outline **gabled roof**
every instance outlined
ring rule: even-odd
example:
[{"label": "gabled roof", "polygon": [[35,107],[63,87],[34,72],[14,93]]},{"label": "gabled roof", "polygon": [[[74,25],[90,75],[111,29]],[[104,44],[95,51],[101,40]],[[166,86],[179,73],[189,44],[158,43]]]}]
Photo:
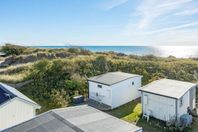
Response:
[{"label": "gabled roof", "polygon": [[145,87],[143,87],[138,90],[142,91],[155,94],[164,96],[173,98],[178,99],[182,97],[185,93],[193,87],[197,85],[194,83],[187,82],[174,80],[168,79],[162,79],[160,80],[154,81],[149,84],[144,86]]},{"label": "gabled roof", "polygon": [[8,101],[16,98],[20,99],[33,105],[38,108],[40,108],[40,107],[37,103],[30,99],[26,96],[20,92],[16,89],[12,87],[2,83],[0,83],[0,97],[1,95],[0,100],[0,105],[2,105]]},{"label": "gabled roof", "polygon": [[96,132],[132,132],[141,130],[142,128],[136,126],[132,124],[119,119],[112,116],[96,109],[87,105],[80,105],[82,106],[77,106],[73,107],[63,108],[52,110],[48,112],[42,114],[34,118],[20,124],[4,130],[4,132],[56,132]]},{"label": "gabled roof", "polygon": [[120,82],[128,79],[131,78],[140,76],[141,78],[141,76],[136,74],[132,74],[121,72],[110,72],[100,75],[89,78],[88,81],[89,81],[95,82],[107,85],[109,85],[109,86]]}]

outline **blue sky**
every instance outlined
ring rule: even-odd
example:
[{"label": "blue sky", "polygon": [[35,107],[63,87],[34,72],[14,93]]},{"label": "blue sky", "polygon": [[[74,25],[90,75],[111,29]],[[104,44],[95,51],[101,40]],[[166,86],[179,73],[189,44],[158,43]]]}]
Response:
[{"label": "blue sky", "polygon": [[7,43],[5,42],[27,45],[62,45],[66,44],[81,45],[158,45],[198,45],[198,0],[0,0],[0,44]]}]

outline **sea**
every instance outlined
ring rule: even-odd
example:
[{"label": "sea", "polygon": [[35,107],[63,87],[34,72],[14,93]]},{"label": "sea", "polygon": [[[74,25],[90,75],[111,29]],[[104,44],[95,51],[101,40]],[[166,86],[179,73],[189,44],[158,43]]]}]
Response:
[{"label": "sea", "polygon": [[111,51],[119,53],[123,53],[129,55],[140,55],[138,56],[152,55],[160,57],[164,57],[173,56],[177,58],[198,58],[198,46],[35,46],[33,47],[40,48],[58,49],[61,48],[81,48],[89,50],[95,52],[107,52]]}]

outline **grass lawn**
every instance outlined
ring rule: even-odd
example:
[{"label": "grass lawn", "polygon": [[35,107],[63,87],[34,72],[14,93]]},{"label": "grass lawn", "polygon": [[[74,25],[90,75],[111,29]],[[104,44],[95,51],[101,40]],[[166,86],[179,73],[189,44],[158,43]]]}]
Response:
[{"label": "grass lawn", "polygon": [[[168,132],[166,125],[164,122],[151,118],[149,122],[148,122],[144,119],[141,118],[141,114],[142,112],[140,100],[139,98],[138,100],[132,101],[120,107],[110,111],[107,111],[107,113],[131,123],[135,124],[140,127],[142,127],[144,132]],[[185,129],[185,132],[198,132],[198,120],[196,117],[195,120],[193,123],[192,128],[189,128]]]},{"label": "grass lawn", "polygon": [[136,122],[140,119],[142,111],[141,106],[140,99],[134,101],[132,101],[120,107],[113,110],[106,112],[114,116],[122,119],[128,122]]}]

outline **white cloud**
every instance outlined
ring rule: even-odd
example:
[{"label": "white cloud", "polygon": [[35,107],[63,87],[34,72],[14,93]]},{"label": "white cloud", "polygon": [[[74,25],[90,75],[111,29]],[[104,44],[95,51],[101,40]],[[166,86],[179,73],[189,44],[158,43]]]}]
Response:
[{"label": "white cloud", "polygon": [[105,3],[104,8],[107,10],[109,10],[117,7],[124,4],[130,0],[112,0],[108,3]]},{"label": "white cloud", "polygon": [[198,26],[198,21],[190,23],[189,23],[176,26],[172,27],[164,28],[157,30],[146,32],[146,34],[153,34],[163,32],[175,30],[186,28],[194,26]]},{"label": "white cloud", "polygon": [[122,37],[123,38],[128,40],[128,43],[132,43],[144,45],[150,45],[154,46],[165,45],[197,45],[198,43],[198,30],[197,32],[198,25],[198,21],[190,23],[189,23],[171,27],[159,29],[160,30],[149,31],[139,30],[136,26],[135,24],[131,24],[127,25],[125,30],[121,33]]},{"label": "white cloud", "polygon": [[141,18],[141,19],[138,26],[140,29],[144,29],[145,28],[156,19],[171,12],[172,11],[181,7],[187,3],[191,2],[193,0],[178,0],[180,1],[166,0],[161,1],[159,0],[143,0],[142,2],[137,9],[137,12]]},{"label": "white cloud", "polygon": [[179,16],[183,16],[190,15],[198,14],[198,7],[197,9],[189,10],[187,10],[175,13],[175,15]]},{"label": "white cloud", "polygon": [[165,3],[159,6],[160,8],[163,7],[177,6],[180,4],[183,4],[194,1],[192,0],[180,0],[174,1],[170,0],[172,1],[167,1],[167,3]]},{"label": "white cloud", "polygon": [[197,45],[198,43],[198,31],[194,30],[186,30],[183,29],[179,30],[175,30],[159,33],[154,35],[155,37],[152,36],[153,38],[152,42],[156,42],[156,44],[163,45]]}]

